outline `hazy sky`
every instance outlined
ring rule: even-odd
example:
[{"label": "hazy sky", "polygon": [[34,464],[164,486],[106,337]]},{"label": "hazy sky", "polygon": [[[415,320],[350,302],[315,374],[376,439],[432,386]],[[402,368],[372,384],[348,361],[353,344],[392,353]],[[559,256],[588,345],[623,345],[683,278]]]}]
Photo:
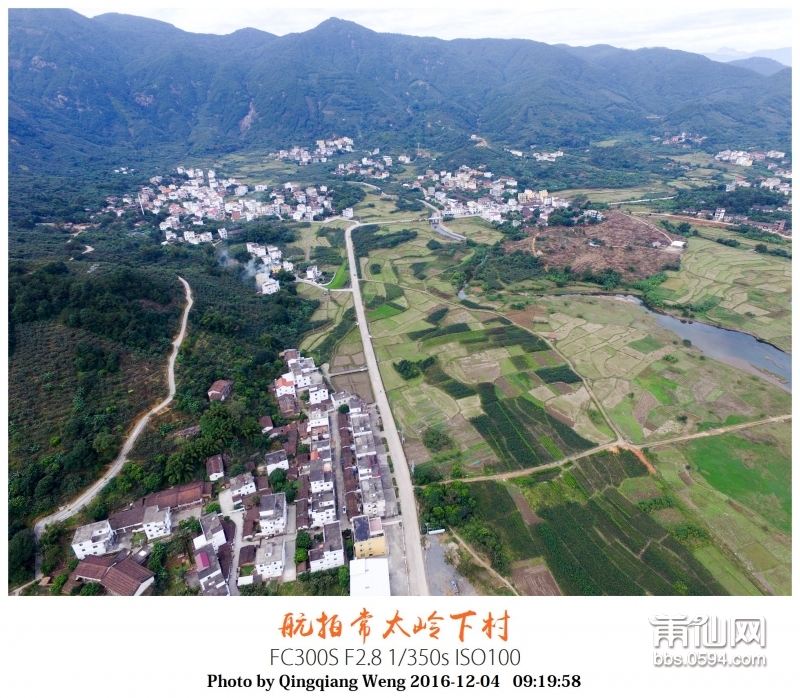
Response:
[{"label": "hazy sky", "polygon": [[604,43],[627,48],[660,46],[697,52],[714,52],[723,47],[751,51],[791,46],[791,3],[784,0],[770,3],[770,8],[759,7],[752,1],[723,0],[677,1],[663,4],[608,1],[589,3],[579,0],[568,7],[544,8],[542,4],[487,1],[476,3],[447,0],[407,0],[391,2],[341,0],[293,2],[262,1],[256,5],[219,3],[215,4],[172,2],[173,9],[166,9],[147,2],[123,3],[111,0],[102,4],[89,2],[70,7],[87,16],[113,11],[149,17],[168,22],[188,31],[225,34],[243,27],[253,27],[279,35],[308,30],[332,15],[354,21],[373,30],[443,38],[522,38],[575,45]]}]

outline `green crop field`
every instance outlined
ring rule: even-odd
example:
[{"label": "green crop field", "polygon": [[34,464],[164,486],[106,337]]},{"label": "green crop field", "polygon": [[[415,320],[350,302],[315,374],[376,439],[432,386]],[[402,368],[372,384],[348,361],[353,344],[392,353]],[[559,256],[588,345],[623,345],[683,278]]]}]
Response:
[{"label": "green crop field", "polygon": [[333,289],[339,289],[343,288],[348,284],[349,278],[349,272],[346,261],[342,263],[337,270],[330,284],[328,284],[328,288]]},{"label": "green crop field", "polygon": [[502,234],[490,223],[479,217],[472,217],[457,219],[445,222],[445,227],[454,232],[466,236],[468,239],[479,243],[492,244],[502,239]]},{"label": "green crop field", "polygon": [[789,425],[779,424],[772,428],[772,434],[762,429],[752,434],[749,430],[692,441],[679,447],[687,460],[712,487],[747,506],[786,533],[791,533],[791,461]]}]

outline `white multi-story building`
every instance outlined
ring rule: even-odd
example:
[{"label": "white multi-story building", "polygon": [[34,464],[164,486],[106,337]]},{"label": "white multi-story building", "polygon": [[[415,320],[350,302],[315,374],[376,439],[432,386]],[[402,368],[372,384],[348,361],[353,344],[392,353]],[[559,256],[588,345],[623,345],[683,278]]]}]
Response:
[{"label": "white multi-story building", "polygon": [[202,533],[193,540],[194,550],[198,550],[210,544],[216,554],[221,546],[226,543],[226,536],[222,524],[221,515],[217,513],[211,513],[201,517],[200,522]]},{"label": "white multi-story building", "polygon": [[271,474],[274,470],[279,469],[288,470],[289,466],[288,458],[286,452],[283,450],[268,452],[265,457],[265,463],[267,470],[267,475]]},{"label": "white multi-story building", "polygon": [[344,546],[339,521],[326,524],[323,529],[324,542],[320,547],[309,551],[309,564],[311,573],[327,569],[331,569],[345,564],[345,559]]},{"label": "white multi-story building", "polygon": [[80,560],[84,559],[87,555],[103,555],[112,550],[115,544],[115,534],[110,525],[108,520],[92,523],[79,527],[75,532],[72,543],[72,547],[76,557]]},{"label": "white multi-story building", "polygon": [[148,540],[152,540],[167,536],[171,533],[172,529],[171,511],[169,508],[161,509],[154,505],[146,508],[142,526]]},{"label": "white multi-story building", "polygon": [[362,497],[363,514],[373,517],[384,517],[386,514],[386,509],[385,496],[380,478],[371,478],[360,481]]},{"label": "white multi-story building", "polygon": [[317,408],[310,410],[308,422],[308,429],[310,430],[316,427],[329,427],[329,420],[327,411]]},{"label": "white multi-story building", "polygon": [[333,491],[326,491],[312,494],[309,512],[311,519],[311,527],[318,528],[337,520],[335,497]]},{"label": "white multi-story building", "polygon": [[263,540],[257,548],[255,554],[254,571],[264,579],[281,577],[283,573],[285,565],[286,552],[285,537],[280,537],[272,540]]},{"label": "white multi-story building", "polygon": [[271,536],[280,535],[284,533],[286,529],[287,517],[287,509],[285,493],[281,492],[276,494],[262,495],[259,502],[259,522],[262,536]]},{"label": "white multi-story building", "polygon": [[329,395],[328,388],[323,385],[311,386],[309,389],[309,394],[308,398],[309,404],[313,405],[321,403],[328,399]]},{"label": "white multi-story building", "polygon": [[230,479],[230,487],[231,493],[234,497],[239,496],[244,496],[256,493],[256,485],[253,476],[249,473],[244,473]]},{"label": "white multi-story building", "polygon": [[262,294],[267,295],[271,295],[277,293],[280,289],[280,285],[277,279],[270,278],[262,284]]},{"label": "white multi-story building", "polygon": [[316,461],[311,463],[309,474],[310,487],[312,494],[324,492],[333,492],[333,479],[331,470],[324,467],[322,461]]},{"label": "white multi-story building", "polygon": [[290,395],[295,396],[296,392],[295,388],[294,377],[292,373],[287,373],[277,380],[275,384],[276,393],[276,397],[280,397],[283,395]]}]

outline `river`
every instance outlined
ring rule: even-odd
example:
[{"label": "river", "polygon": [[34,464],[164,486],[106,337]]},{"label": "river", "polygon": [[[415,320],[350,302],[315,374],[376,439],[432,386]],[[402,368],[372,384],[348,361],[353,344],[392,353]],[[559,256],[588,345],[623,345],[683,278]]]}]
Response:
[{"label": "river", "polygon": [[690,324],[672,316],[654,312],[645,307],[641,300],[632,296],[625,296],[625,300],[633,300],[649,314],[654,317],[660,326],[673,332],[681,338],[690,340],[692,344],[709,357],[763,378],[791,392],[792,387],[791,356],[771,345],[760,341],[751,335],[738,331],[720,328],[693,320]]}]

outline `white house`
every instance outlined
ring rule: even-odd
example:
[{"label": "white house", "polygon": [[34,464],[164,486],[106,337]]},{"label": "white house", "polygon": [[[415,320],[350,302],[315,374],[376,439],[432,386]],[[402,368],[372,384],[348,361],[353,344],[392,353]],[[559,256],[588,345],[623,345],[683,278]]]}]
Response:
[{"label": "white house", "polygon": [[258,257],[262,257],[266,256],[266,249],[261,244],[248,242],[247,241],[246,246],[247,251],[252,255]]},{"label": "white house", "polygon": [[342,214],[341,214],[344,219],[351,219],[354,217],[354,213],[353,208],[349,207],[344,209],[343,208]]},{"label": "white house", "polygon": [[267,475],[271,474],[274,470],[279,469],[288,470],[289,466],[288,458],[286,452],[283,450],[268,452],[265,457],[265,463],[267,470]]},{"label": "white house", "polygon": [[277,293],[280,289],[280,285],[277,279],[270,278],[262,284],[262,294],[267,295],[271,295]]},{"label": "white house", "polygon": [[309,551],[309,564],[311,573],[327,569],[338,567],[345,564],[345,559],[344,546],[339,521],[324,525],[323,531],[324,541],[321,547]]},{"label": "white house", "polygon": [[344,391],[336,392],[330,395],[334,408],[337,408],[342,405],[347,403],[350,397],[350,393],[345,390]]},{"label": "white house", "polygon": [[295,269],[293,263],[284,260],[282,263],[282,267],[284,271],[291,272]]},{"label": "white house", "polygon": [[148,540],[152,540],[166,536],[170,534],[172,530],[171,510],[169,508],[161,509],[154,505],[145,509],[145,513],[143,521],[143,528]]},{"label": "white house", "polygon": [[328,427],[329,425],[328,413],[321,409],[315,408],[310,411],[308,423],[308,427],[309,431],[315,427]]},{"label": "white house", "polygon": [[197,551],[195,558],[196,569],[202,592],[204,596],[229,596],[230,594],[228,586],[221,569],[216,553],[211,545],[207,545]]},{"label": "white house", "polygon": [[671,247],[681,248],[686,248],[687,244],[686,241],[681,241],[675,240],[671,242]]},{"label": "white house", "polygon": [[228,237],[228,232],[226,228],[221,228],[217,230],[218,234],[221,239],[227,239]]},{"label": "white house", "polygon": [[330,522],[336,521],[337,517],[336,512],[336,503],[333,491],[327,491],[314,494],[312,494],[309,512],[311,517],[311,526],[315,528],[319,528]]},{"label": "white house", "polygon": [[217,513],[211,513],[201,517],[200,522],[202,533],[193,540],[194,550],[199,550],[207,545],[211,545],[215,553],[218,552],[220,546],[226,544],[226,538],[222,524],[221,515]]},{"label": "white house", "polygon": [[284,395],[290,395],[295,396],[296,394],[293,375],[291,373],[287,373],[277,380],[275,384],[276,393],[276,397],[280,397]]},{"label": "white house", "polygon": [[306,276],[308,280],[315,281],[321,276],[317,266],[311,266],[306,269]]},{"label": "white house", "polygon": [[254,571],[261,576],[262,579],[281,577],[284,572],[286,552],[285,538],[281,537],[273,540],[263,540],[256,550],[255,558]]},{"label": "white house", "polygon": [[315,494],[327,491],[332,493],[333,489],[333,480],[331,470],[325,470],[323,463],[320,461],[315,461],[310,468],[309,477],[311,492]]},{"label": "white house", "polygon": [[233,496],[244,496],[256,493],[256,485],[253,476],[249,473],[244,473],[233,477],[230,481],[230,489]]},{"label": "white house", "polygon": [[259,522],[261,530],[261,534],[265,536],[273,536],[282,534],[286,531],[287,515],[287,509],[285,493],[281,492],[276,494],[262,495],[259,502]]},{"label": "white house", "polygon": [[206,460],[206,469],[209,480],[213,482],[224,477],[224,462],[221,454],[214,455]]},{"label": "white house", "polygon": [[321,403],[328,399],[329,393],[328,389],[323,385],[318,386],[313,386],[309,388],[309,394],[308,398],[309,404],[313,405]]},{"label": "white house", "polygon": [[115,534],[110,525],[108,520],[92,523],[79,527],[75,532],[72,543],[72,547],[76,557],[80,560],[84,559],[87,555],[103,555],[110,551],[115,545]]},{"label": "white house", "polygon": [[371,478],[360,481],[362,496],[363,514],[373,517],[384,517],[386,513],[386,506],[382,483],[380,478]]}]

